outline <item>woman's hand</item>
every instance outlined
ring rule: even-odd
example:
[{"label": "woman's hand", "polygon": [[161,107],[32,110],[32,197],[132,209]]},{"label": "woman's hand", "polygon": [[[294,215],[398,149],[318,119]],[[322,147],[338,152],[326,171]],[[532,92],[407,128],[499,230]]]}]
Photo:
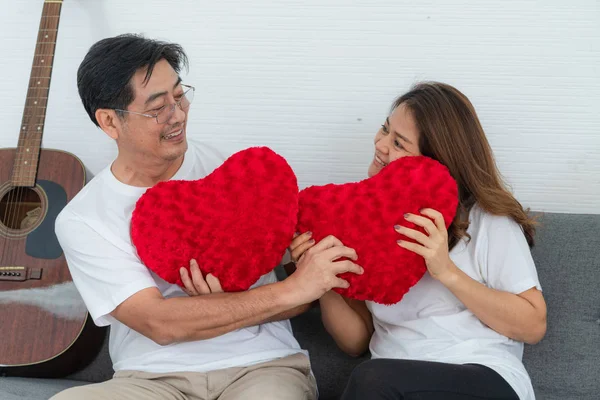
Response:
[{"label": "woman's hand", "polygon": [[315,245],[315,241],[312,237],[312,232],[306,232],[302,234],[295,234],[293,240],[288,249],[290,252],[291,259],[294,264],[298,262],[301,256],[309,249]]},{"label": "woman's hand", "polygon": [[190,296],[204,295],[207,294],[223,292],[220,282],[214,275],[208,274],[205,280],[195,259],[190,260],[190,267],[191,277],[186,268],[181,267],[180,271],[181,279],[184,285],[183,291]]},{"label": "woman's hand", "polygon": [[442,214],[435,210],[426,208],[420,211],[425,217],[412,214],[406,214],[405,219],[423,228],[427,234],[402,226],[396,225],[395,228],[397,232],[409,238],[413,239],[418,243],[414,243],[403,240],[398,240],[398,245],[424,257],[430,275],[439,281],[441,277],[453,272],[456,267],[451,260],[449,256],[448,241],[448,234]]}]

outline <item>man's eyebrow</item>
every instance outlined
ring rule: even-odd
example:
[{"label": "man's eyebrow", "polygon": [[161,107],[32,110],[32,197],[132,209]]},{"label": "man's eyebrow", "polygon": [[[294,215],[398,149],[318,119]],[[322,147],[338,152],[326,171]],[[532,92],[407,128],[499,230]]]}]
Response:
[{"label": "man's eyebrow", "polygon": [[182,80],[182,78],[178,76],[178,78],[176,82],[173,87],[174,90],[181,82]]},{"label": "man's eyebrow", "polygon": [[[150,95],[144,104],[147,105],[159,97],[166,95],[168,93],[165,91],[156,93]],[[177,80],[173,87],[174,88],[175,88],[181,83],[182,79],[180,76]]]}]

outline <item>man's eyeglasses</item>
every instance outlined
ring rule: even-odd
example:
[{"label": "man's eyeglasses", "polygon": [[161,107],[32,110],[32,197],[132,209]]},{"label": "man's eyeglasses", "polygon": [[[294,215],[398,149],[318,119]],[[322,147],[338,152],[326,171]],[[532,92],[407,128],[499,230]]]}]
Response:
[{"label": "man's eyeglasses", "polygon": [[184,93],[175,103],[162,106],[159,110],[154,113],[150,114],[142,113],[119,109],[113,109],[116,111],[144,116],[150,118],[155,118],[158,124],[163,124],[170,120],[175,110],[175,107],[178,106],[184,111],[189,109],[194,97],[195,88],[191,86],[182,84],[181,86],[184,88]]}]

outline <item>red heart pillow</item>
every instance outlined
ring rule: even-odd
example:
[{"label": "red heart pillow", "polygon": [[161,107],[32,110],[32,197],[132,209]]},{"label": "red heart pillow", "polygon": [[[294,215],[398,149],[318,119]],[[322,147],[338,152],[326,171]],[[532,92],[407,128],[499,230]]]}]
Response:
[{"label": "red heart pillow", "polygon": [[[369,300],[383,304],[393,304],[399,302],[407,291],[419,281],[426,271],[424,258],[395,244],[401,237],[393,228],[397,224],[425,232],[421,228],[405,220],[404,213],[419,214],[419,209],[432,208],[442,213],[447,227],[451,224],[456,212],[458,201],[457,185],[445,166],[430,158],[422,156],[407,156],[392,162],[376,175],[361,182],[308,187],[299,193],[299,220],[297,230],[301,232],[310,231],[317,242],[328,235],[334,235],[346,246],[356,249],[358,257],[357,263],[363,267],[365,272],[360,276],[350,273],[339,275],[350,283],[349,289],[334,289],[337,293],[359,300]],[[403,240],[415,241],[403,236]]]},{"label": "red heart pillow", "polygon": [[131,238],[140,258],[148,268],[168,282],[182,285],[179,272],[180,267],[189,268],[189,261],[194,257],[205,275],[211,273],[219,279],[225,291],[245,291],[263,275],[273,270],[281,260],[292,239],[297,221],[298,205],[298,188],[295,174],[284,159],[266,147],[254,147],[234,154],[205,178],[194,181],[173,180],[160,183],[151,188],[137,201],[131,222]]}]

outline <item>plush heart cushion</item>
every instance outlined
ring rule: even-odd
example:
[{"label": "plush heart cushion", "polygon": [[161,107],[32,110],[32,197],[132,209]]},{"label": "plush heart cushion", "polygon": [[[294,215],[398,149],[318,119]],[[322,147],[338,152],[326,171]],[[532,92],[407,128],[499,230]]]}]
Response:
[{"label": "plush heart cushion", "polygon": [[205,178],[194,181],[173,180],[160,183],[149,189],[137,202],[131,221],[131,238],[140,258],[148,268],[168,282],[181,285],[179,267],[189,268],[190,259],[195,258],[204,274],[211,273],[219,279],[225,291],[245,291],[263,275],[273,270],[281,260],[293,237],[298,216],[298,189],[296,176],[286,161],[267,147],[253,147],[234,154]]},{"label": "plush heart cushion", "polygon": [[339,276],[349,281],[349,289],[334,289],[341,295],[360,300],[368,300],[383,304],[393,304],[399,302],[409,289],[419,281],[427,270],[423,257],[396,245],[399,239],[414,241],[397,233],[393,226],[398,224],[424,232],[421,228],[405,220],[404,213],[419,214],[419,210],[426,208],[435,209],[444,215],[445,225],[449,227],[455,215],[458,203],[457,185],[445,166],[430,158],[422,156],[401,157],[387,166],[376,175],[360,182],[307,187],[299,193],[299,217],[297,231],[302,232],[311,231],[316,242],[328,235],[335,235],[344,245],[356,250],[358,257],[357,263],[365,269],[363,276],[347,273]]}]

